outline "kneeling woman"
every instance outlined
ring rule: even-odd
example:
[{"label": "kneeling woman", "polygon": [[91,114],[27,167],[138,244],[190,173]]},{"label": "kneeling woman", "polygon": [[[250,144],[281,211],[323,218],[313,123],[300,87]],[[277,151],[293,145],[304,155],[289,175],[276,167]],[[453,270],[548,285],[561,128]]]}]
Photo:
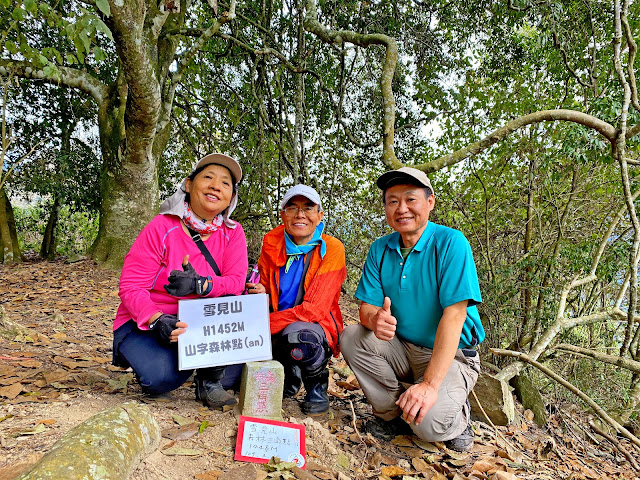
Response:
[{"label": "kneeling woman", "polygon": [[[175,194],[161,205],[160,212],[141,232],[125,258],[120,280],[119,293],[121,300],[114,323],[114,341],[113,348],[114,364],[125,367],[132,367],[145,393],[154,396],[163,395],[181,386],[194,373],[189,370],[178,370],[177,338],[189,327],[187,323],[177,319],[178,300],[242,294],[248,265],[246,239],[241,225],[229,218],[237,203],[237,184],[242,178],[241,166],[233,158],[220,154],[211,154],[203,157]],[[220,382],[224,375],[224,367],[199,368],[195,375],[196,397],[209,407],[216,408],[236,403],[235,398],[226,392]]]}]

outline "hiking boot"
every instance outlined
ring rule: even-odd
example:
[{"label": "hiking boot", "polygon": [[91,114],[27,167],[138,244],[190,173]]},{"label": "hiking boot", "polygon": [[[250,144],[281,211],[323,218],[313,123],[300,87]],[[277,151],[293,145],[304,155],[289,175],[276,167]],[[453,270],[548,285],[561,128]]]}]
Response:
[{"label": "hiking boot", "polygon": [[473,447],[474,443],[474,434],[470,423],[461,434],[457,437],[453,439],[444,442],[445,447],[458,452],[466,452],[470,451]]},{"label": "hiking boot", "polygon": [[283,398],[289,398],[293,397],[297,394],[300,389],[302,384],[301,371],[300,367],[296,365],[289,365],[285,367],[285,375],[283,393]]},{"label": "hiking boot", "polygon": [[368,433],[377,438],[388,441],[393,440],[396,436],[403,435],[414,435],[413,431],[408,423],[407,423],[399,416],[389,421],[386,421],[376,417],[366,421],[362,428],[363,432]]},{"label": "hiking boot", "polygon": [[195,384],[196,382],[196,399],[202,401],[205,406],[214,409],[219,409],[226,405],[235,405],[238,401],[225,390],[220,381],[206,380],[201,380],[196,377]]},{"label": "hiking boot", "polygon": [[327,392],[328,388],[328,381],[329,373],[328,369],[324,368],[317,374],[312,376],[303,377],[306,393],[304,400],[301,405],[302,412],[308,415],[318,415],[328,412],[330,403]]}]

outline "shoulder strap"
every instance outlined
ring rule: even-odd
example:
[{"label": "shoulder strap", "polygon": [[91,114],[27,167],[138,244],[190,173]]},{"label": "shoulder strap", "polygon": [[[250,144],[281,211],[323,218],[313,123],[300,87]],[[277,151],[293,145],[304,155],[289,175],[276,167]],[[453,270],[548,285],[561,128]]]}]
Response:
[{"label": "shoulder strap", "polygon": [[199,233],[192,229],[187,227],[192,239],[199,249],[207,261],[210,265],[217,276],[221,276],[220,270],[218,266],[210,252],[204,244]]},{"label": "shoulder strap", "polygon": [[441,282],[439,268],[438,262],[439,262],[438,256],[437,241],[437,240],[434,233],[434,250],[435,264],[435,268],[436,280],[438,288],[438,293],[440,292],[441,284]]},{"label": "shoulder strap", "polygon": [[296,298],[295,302],[293,306],[301,305],[305,292],[304,285],[306,276],[310,263],[310,262],[314,249],[309,252],[306,256],[301,280],[300,281]]},{"label": "shoulder strap", "polygon": [[381,274],[381,271],[384,259],[387,252],[387,249],[388,247],[386,243],[379,263],[379,271]]}]

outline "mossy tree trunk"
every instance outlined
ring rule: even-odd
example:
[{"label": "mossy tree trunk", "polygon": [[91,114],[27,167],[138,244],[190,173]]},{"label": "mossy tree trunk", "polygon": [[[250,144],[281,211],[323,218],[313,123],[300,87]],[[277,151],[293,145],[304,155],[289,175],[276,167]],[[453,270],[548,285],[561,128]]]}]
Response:
[{"label": "mossy tree trunk", "polygon": [[22,475],[18,480],[42,480],[46,479],[83,480],[123,480],[128,478],[141,459],[155,450],[160,442],[160,428],[147,406],[131,402],[116,406],[96,414],[69,432],[53,446],[45,456],[28,472]]},{"label": "mossy tree trunk", "polygon": [[1,249],[0,254],[0,262],[5,263],[10,263],[23,261],[19,246],[14,215],[10,201],[4,189],[0,189],[0,245]]}]

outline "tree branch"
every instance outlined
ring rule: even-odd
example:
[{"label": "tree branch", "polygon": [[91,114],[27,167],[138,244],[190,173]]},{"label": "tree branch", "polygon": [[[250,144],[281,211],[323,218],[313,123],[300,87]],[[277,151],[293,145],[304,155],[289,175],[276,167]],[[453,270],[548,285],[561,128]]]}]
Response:
[{"label": "tree branch", "polygon": [[336,44],[340,45],[346,42],[365,48],[373,44],[383,45],[386,49],[385,60],[382,67],[380,83],[383,107],[382,133],[383,143],[382,161],[387,167],[395,169],[401,167],[402,163],[398,160],[394,152],[395,104],[392,87],[392,83],[398,56],[398,46],[395,38],[382,34],[360,34],[352,31],[344,30],[338,31],[324,27],[318,20],[317,6],[315,0],[306,0],[306,7],[307,12],[304,23],[305,29],[329,44]]},{"label": "tree branch", "polygon": [[494,131],[484,138],[457,151],[434,160],[414,167],[428,173],[440,170],[445,167],[453,165],[482,152],[503,139],[516,130],[528,125],[548,121],[567,121],[579,124],[595,130],[611,142],[615,142],[617,131],[615,127],[591,115],[573,110],[558,109],[541,111],[526,115],[513,120],[506,125]]},{"label": "tree branch", "polygon": [[554,349],[565,352],[575,353],[598,360],[602,362],[610,364],[638,373],[640,373],[640,362],[618,356],[610,355],[590,349],[583,348],[568,344],[560,344],[554,347]]},{"label": "tree branch", "polygon": [[586,88],[593,88],[593,86],[583,81],[569,63],[566,51],[562,45],[560,41],[556,32],[553,32],[553,37],[554,45],[560,52],[563,59],[563,63],[573,78],[582,86]]},{"label": "tree branch", "polygon": [[67,67],[57,66],[60,75],[58,78],[45,75],[43,70],[35,67],[30,62],[5,59],[0,59],[0,76],[7,77],[11,76],[30,79],[38,79],[50,84],[64,86],[77,89],[89,95],[99,104],[105,101],[108,95],[108,87],[103,83],[88,73]]},{"label": "tree branch", "polygon": [[608,434],[600,429],[591,421],[588,422],[590,426],[594,432],[605,438],[610,442],[625,456],[632,466],[636,471],[640,471],[640,466],[637,462],[634,456],[630,454],[614,436]]},{"label": "tree branch", "polygon": [[171,80],[170,85],[164,98],[160,117],[155,131],[161,131],[169,124],[171,117],[172,105],[176,90],[182,79],[183,73],[195,55],[202,49],[203,45],[215,35],[223,25],[232,21],[236,18],[235,10],[236,6],[236,0],[231,0],[228,12],[224,12],[219,19],[215,21],[212,25],[202,31],[199,37],[194,43],[191,48],[180,55],[176,55],[177,67],[175,72],[170,75]]},{"label": "tree branch", "polygon": [[613,427],[616,431],[624,436],[628,439],[635,445],[640,448],[640,440],[606,413],[601,407],[588,396],[576,387],[540,363],[523,353],[501,349],[491,348],[490,351],[495,355],[513,357],[517,358],[537,368],[543,373],[557,382],[575,394],[591,407],[595,411],[597,415]]}]

